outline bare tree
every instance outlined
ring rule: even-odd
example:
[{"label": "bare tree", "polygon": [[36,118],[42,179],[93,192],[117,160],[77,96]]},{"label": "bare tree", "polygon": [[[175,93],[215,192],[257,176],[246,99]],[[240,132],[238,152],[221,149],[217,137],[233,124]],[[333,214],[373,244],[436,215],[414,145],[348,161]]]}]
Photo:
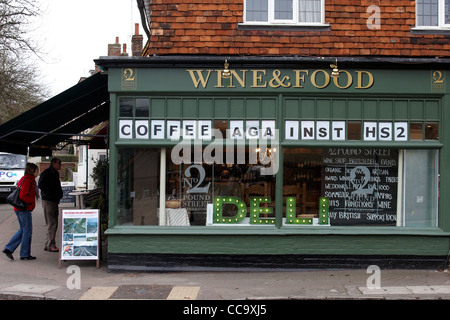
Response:
[{"label": "bare tree", "polygon": [[0,55],[0,124],[1,124],[18,115],[26,111],[44,101],[46,97],[46,88],[39,82],[36,69],[32,66],[24,63],[14,56]]},{"label": "bare tree", "polygon": [[39,16],[41,12],[35,1],[37,0],[0,0],[0,51],[19,55],[27,52],[38,53],[38,48],[28,36],[28,32],[33,18]]},{"label": "bare tree", "polygon": [[46,86],[39,80],[38,71],[29,59],[31,55],[35,55],[39,57],[40,52],[38,47],[28,36],[32,19],[40,15],[40,11],[36,0],[0,0],[0,124],[22,113],[38,104],[44,100],[47,94]]}]

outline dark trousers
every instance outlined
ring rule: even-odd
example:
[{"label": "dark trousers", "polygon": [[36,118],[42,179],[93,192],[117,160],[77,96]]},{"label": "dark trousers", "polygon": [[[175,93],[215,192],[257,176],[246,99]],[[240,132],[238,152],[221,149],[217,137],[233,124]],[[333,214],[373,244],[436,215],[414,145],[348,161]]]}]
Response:
[{"label": "dark trousers", "polygon": [[47,235],[44,249],[45,248],[48,249],[52,248],[56,248],[56,234],[58,226],[58,220],[59,212],[58,203],[46,200],[42,200],[42,205],[44,212],[45,219],[47,227]]}]

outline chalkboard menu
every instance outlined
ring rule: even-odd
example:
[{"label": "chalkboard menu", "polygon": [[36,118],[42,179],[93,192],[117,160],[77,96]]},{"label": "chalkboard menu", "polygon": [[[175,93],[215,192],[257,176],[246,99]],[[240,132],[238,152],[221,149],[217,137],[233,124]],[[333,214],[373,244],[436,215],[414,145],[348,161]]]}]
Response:
[{"label": "chalkboard menu", "polygon": [[345,225],[349,226],[360,225],[380,225],[387,226],[396,224],[398,173],[398,150],[386,149],[342,148],[329,148],[324,150],[323,156],[322,183],[322,196],[329,198],[329,214],[330,224],[336,226]]}]

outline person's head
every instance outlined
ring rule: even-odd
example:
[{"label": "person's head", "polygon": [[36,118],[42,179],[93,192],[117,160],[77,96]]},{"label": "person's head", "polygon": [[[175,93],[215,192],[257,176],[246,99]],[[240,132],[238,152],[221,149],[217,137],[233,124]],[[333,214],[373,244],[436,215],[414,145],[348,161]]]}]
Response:
[{"label": "person's head", "polygon": [[61,169],[62,164],[61,159],[57,158],[52,158],[51,163],[51,165],[54,169],[59,170]]},{"label": "person's head", "polygon": [[222,181],[229,181],[231,177],[231,175],[230,171],[225,169],[221,172],[220,177]]},{"label": "person's head", "polygon": [[38,166],[36,164],[32,163],[27,163],[25,169],[25,175],[32,175],[37,176],[38,174]]}]

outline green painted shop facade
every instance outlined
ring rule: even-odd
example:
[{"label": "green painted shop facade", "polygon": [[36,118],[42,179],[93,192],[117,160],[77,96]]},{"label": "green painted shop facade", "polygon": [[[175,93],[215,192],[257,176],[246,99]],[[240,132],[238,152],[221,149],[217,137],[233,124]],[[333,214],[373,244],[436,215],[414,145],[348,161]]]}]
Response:
[{"label": "green painted shop facade", "polygon": [[110,271],[133,270],[147,271],[268,268],[363,267],[376,263],[381,267],[438,267],[446,263],[450,242],[450,197],[445,196],[449,191],[449,153],[450,133],[446,120],[450,118],[447,64],[430,64],[410,65],[349,59],[340,61],[338,78],[332,76],[328,61],[319,59],[271,58],[228,58],[230,75],[223,74],[225,58],[154,57],[150,58],[103,57],[95,62],[107,72],[110,97],[110,135],[108,265]]}]

